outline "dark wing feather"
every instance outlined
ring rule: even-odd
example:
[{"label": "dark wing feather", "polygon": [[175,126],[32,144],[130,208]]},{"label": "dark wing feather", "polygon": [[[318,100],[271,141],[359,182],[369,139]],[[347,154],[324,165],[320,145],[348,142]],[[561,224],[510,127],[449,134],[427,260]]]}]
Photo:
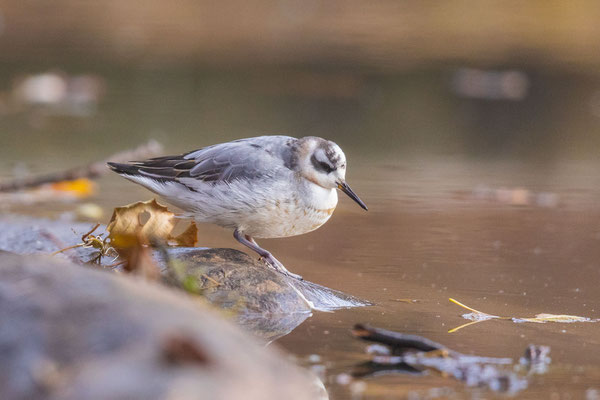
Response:
[{"label": "dark wing feather", "polygon": [[182,178],[191,178],[206,182],[229,182],[240,179],[253,179],[274,174],[279,168],[285,168],[286,160],[290,155],[291,147],[287,140],[281,147],[277,141],[277,137],[266,137],[262,140],[246,139],[211,146],[181,155],[152,158],[148,160],[123,164],[109,163],[110,167],[118,173],[133,175],[143,175],[158,180],[167,181],[178,180]]}]

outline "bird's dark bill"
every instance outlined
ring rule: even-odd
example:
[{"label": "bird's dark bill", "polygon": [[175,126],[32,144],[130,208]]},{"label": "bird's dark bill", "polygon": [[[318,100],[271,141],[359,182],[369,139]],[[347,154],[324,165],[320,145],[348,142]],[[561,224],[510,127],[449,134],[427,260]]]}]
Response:
[{"label": "bird's dark bill", "polygon": [[338,184],[338,188],[346,194],[358,204],[359,204],[359,206],[365,210],[369,210],[368,209],[366,205],[353,191],[349,186],[348,184],[344,182],[345,183],[340,183]]}]

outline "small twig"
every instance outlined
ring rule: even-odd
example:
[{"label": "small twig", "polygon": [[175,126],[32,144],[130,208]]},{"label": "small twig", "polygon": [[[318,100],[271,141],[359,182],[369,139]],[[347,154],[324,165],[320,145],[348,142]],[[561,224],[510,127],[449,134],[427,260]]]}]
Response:
[{"label": "small twig", "polygon": [[[100,226],[100,223],[97,223],[91,230],[81,236],[82,243],[62,248],[50,254],[52,256],[54,256],[65,251],[89,245],[88,240],[89,236]],[[64,246],[60,246],[58,247],[62,247]]]},{"label": "small twig", "polygon": [[117,262],[104,266],[106,267],[104,268],[108,268],[113,269],[121,265],[125,265],[123,264],[127,263],[127,260],[122,260]]},{"label": "small twig", "polygon": [[47,183],[51,183],[63,181],[69,181],[81,178],[85,178],[94,179],[108,172],[109,171],[106,165],[107,162],[124,162],[136,159],[144,158],[158,154],[162,151],[162,145],[152,139],[150,141],[132,150],[118,153],[104,160],[66,170],[44,175],[14,179],[0,184],[0,192],[4,192],[15,191],[27,188],[36,187]]},{"label": "small twig", "polygon": [[85,243],[87,238],[100,226],[100,223],[97,223],[91,230],[86,233],[82,235],[82,242],[84,242]]},{"label": "small twig", "polygon": [[80,247],[85,246],[85,244],[84,243],[80,243],[78,244],[66,247],[51,253],[51,254],[49,255],[54,256],[63,252]]},{"label": "small twig", "polygon": [[202,274],[202,278],[203,277],[213,283],[217,287],[222,285],[222,284],[209,276],[205,274]]},{"label": "small twig", "polygon": [[[60,248],[64,247],[64,243],[57,237],[52,233],[48,231],[42,229],[41,234],[41,235],[45,237],[49,240],[53,242],[55,246]],[[72,261],[75,263],[80,263],[80,260],[76,257],[70,254],[65,255]],[[61,252],[72,248],[78,247],[80,246],[70,246],[72,247],[64,248],[51,254],[53,255],[57,254]]]},{"label": "small twig", "polygon": [[351,333],[356,337],[368,341],[384,344],[392,349],[392,354],[397,355],[403,355],[408,352],[412,351],[425,352],[430,352],[436,350],[446,349],[445,346],[422,337],[415,335],[405,334],[372,327],[360,324],[356,324]]}]

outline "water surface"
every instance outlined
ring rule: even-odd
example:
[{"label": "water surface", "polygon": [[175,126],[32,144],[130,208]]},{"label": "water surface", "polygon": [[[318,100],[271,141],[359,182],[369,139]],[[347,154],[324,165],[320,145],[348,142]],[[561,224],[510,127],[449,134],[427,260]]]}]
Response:
[{"label": "water surface", "polygon": [[[89,117],[48,117],[38,109],[6,110],[1,120],[0,177],[9,177],[27,170],[32,173],[46,172],[98,160],[124,148],[134,147],[152,136],[165,144],[166,152],[178,152],[236,138],[268,133],[298,135],[311,134],[333,138],[345,149],[349,160],[348,181],[370,208],[366,213],[344,196],[330,221],[316,232],[297,237],[262,241],[288,268],[307,279],[375,302],[374,307],[325,313],[318,312],[277,343],[322,378],[332,399],[359,398],[466,397],[489,398],[492,394],[439,376],[390,376],[345,383],[343,378],[364,356],[365,344],[350,337],[350,328],[357,322],[427,337],[463,353],[519,359],[529,343],[551,346],[552,365],[547,374],[531,377],[529,388],[519,394],[523,398],[589,398],[600,391],[600,323],[542,324],[487,321],[450,334],[448,330],[467,321],[460,316],[466,311],[447,301],[451,297],[480,310],[500,316],[531,317],[538,313],[569,314],[600,319],[600,223],[600,161],[572,154],[571,149],[584,147],[587,139],[562,145],[555,132],[548,132],[549,140],[540,135],[549,123],[530,123],[544,119],[546,110],[528,118],[530,125],[519,124],[524,114],[487,104],[485,109],[453,98],[445,88],[442,74],[419,74],[401,77],[375,77],[363,74],[346,76],[354,90],[323,96],[323,91],[295,93],[293,86],[282,85],[289,73],[250,72],[245,74],[180,71],[164,74],[151,70],[115,74],[97,70],[107,86],[107,94]],[[102,206],[106,223],[113,207],[150,198],[151,193],[121,178],[110,175],[100,180],[97,194],[89,200]],[[2,205],[4,211],[56,217],[70,217],[74,204]],[[230,232],[211,226],[201,226],[201,246],[243,248],[234,241]],[[502,129],[519,133],[504,137],[490,124],[464,122],[476,113],[481,118],[490,113],[506,123]],[[592,134],[586,131],[575,136],[586,139]],[[513,149],[505,153],[494,146]],[[327,81],[320,72],[317,82]]]}]

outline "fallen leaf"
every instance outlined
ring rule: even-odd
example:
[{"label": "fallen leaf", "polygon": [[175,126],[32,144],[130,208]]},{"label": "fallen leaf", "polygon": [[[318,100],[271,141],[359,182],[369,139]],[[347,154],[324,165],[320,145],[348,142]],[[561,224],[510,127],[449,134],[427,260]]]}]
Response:
[{"label": "fallen leaf", "polygon": [[533,318],[512,318],[516,322],[523,322],[521,321],[530,322],[540,323],[551,322],[565,323],[582,322],[592,322],[593,320],[589,318],[585,317],[576,316],[570,315],[558,315],[542,313],[543,314],[538,314]]},{"label": "fallen leaf", "polygon": [[156,241],[163,242],[180,246],[192,247],[196,245],[197,241],[197,227],[193,221],[188,228],[180,234],[174,235],[174,231],[178,220],[174,213],[168,210],[166,206],[161,205],[154,199],[144,202],[139,202],[122,207],[115,208],[110,222],[107,228],[112,245],[121,248],[126,248],[138,244],[150,244]]},{"label": "fallen leaf", "polygon": [[155,281],[159,279],[160,275],[160,270],[153,258],[149,247],[139,244],[135,246],[130,247],[121,253],[121,257],[125,258],[124,269],[125,271],[139,276],[147,280]]},{"label": "fallen leaf", "polygon": [[571,315],[559,315],[543,313],[538,314],[534,317],[523,318],[517,317],[510,317],[498,316],[485,313],[468,306],[450,297],[449,301],[461,307],[471,311],[471,313],[463,315],[463,318],[469,319],[473,321],[449,330],[448,333],[453,333],[465,327],[481,322],[493,319],[508,320],[518,323],[525,322],[540,323],[553,322],[564,323],[587,322],[599,322],[600,320]]},{"label": "fallen leaf", "polygon": [[68,181],[62,181],[50,184],[51,189],[58,192],[62,192],[71,194],[78,198],[83,198],[88,197],[95,193],[96,188],[95,184],[91,180],[84,178]]}]

